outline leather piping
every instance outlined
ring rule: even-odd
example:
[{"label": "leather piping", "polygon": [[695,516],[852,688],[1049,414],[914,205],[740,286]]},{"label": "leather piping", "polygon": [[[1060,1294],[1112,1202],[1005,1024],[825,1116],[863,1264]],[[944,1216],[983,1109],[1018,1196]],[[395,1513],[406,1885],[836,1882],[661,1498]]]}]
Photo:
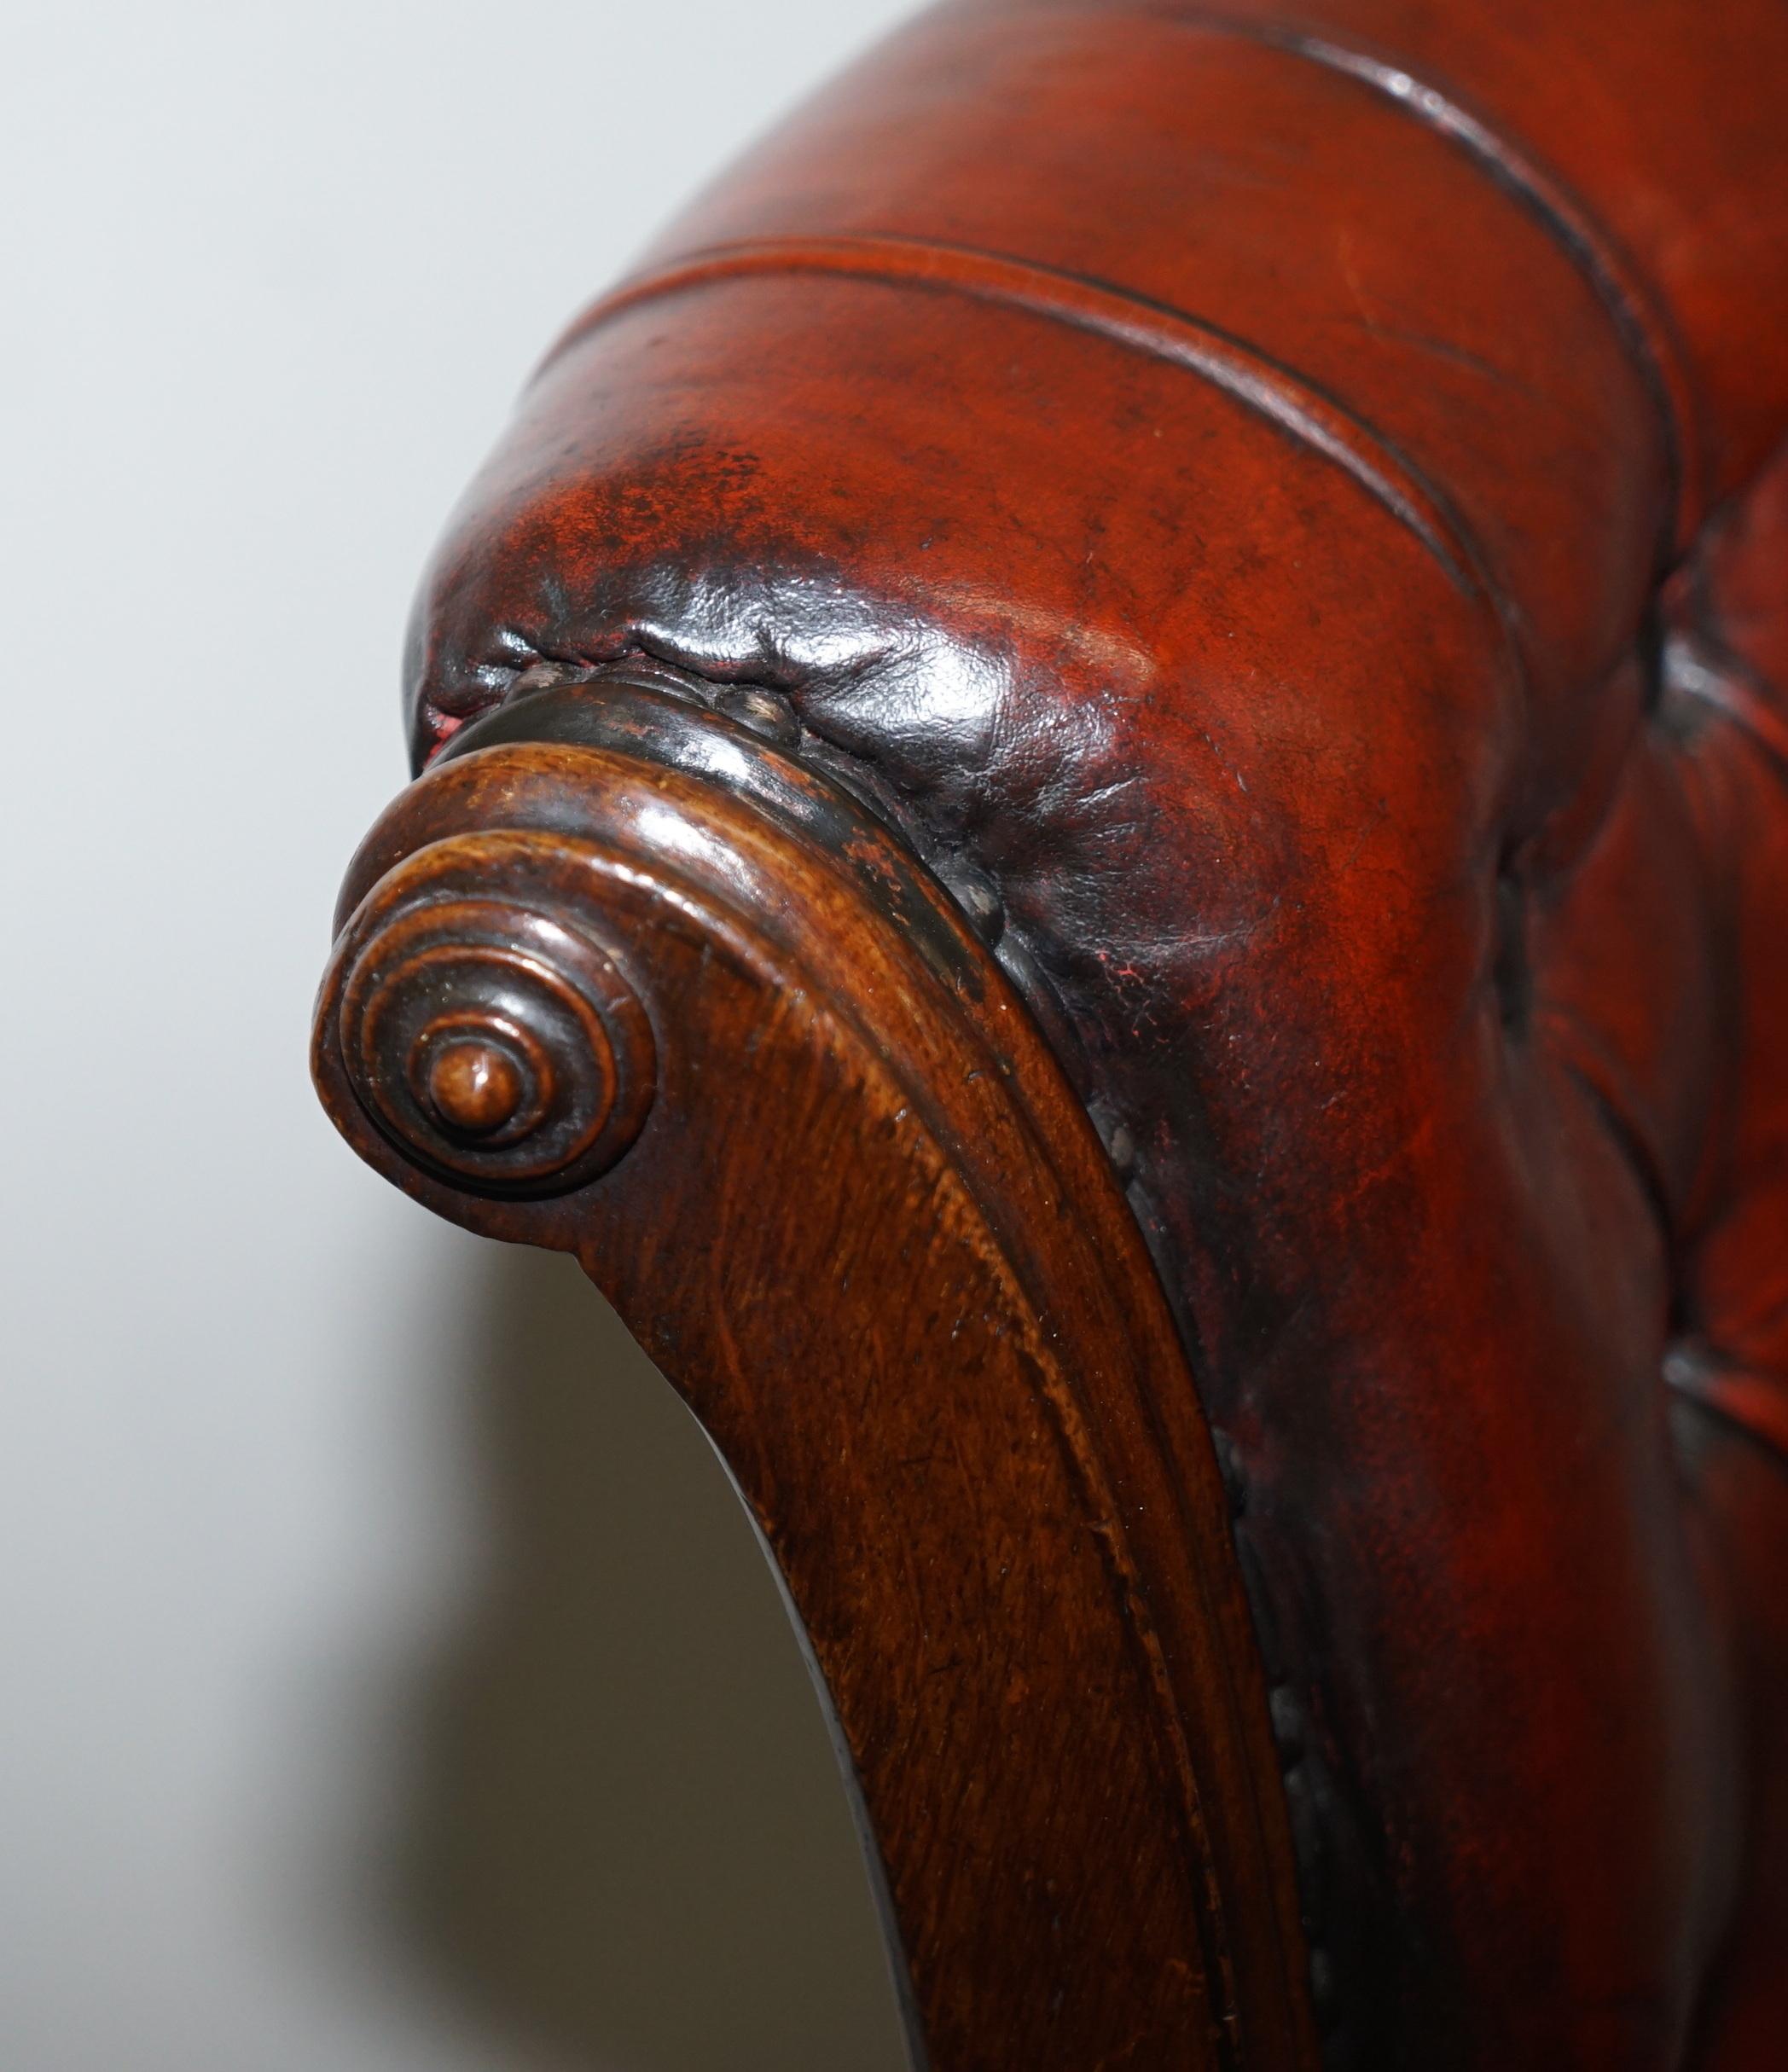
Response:
[{"label": "leather piping", "polygon": [[1144,10],[1152,17],[1256,44],[1298,57],[1356,81],[1459,149],[1532,218],[1566,255],[1604,307],[1656,409],[1663,449],[1666,509],[1660,568],[1692,543],[1704,513],[1700,465],[1695,455],[1693,389],[1684,349],[1661,297],[1611,235],[1564,183],[1468,108],[1402,64],[1296,27],[1170,6]]},{"label": "leather piping", "polygon": [[709,249],[626,282],[579,316],[545,356],[535,380],[605,322],[644,302],[730,279],[809,274],[862,278],[972,298],[1021,310],[1192,371],[1350,474],[1424,544],[1458,588],[1477,597],[1502,621],[1502,609],[1482,549],[1448,497],[1379,433],[1307,379],[1220,328],[1133,291],[1036,262],[943,242],[885,235],[750,241]]}]

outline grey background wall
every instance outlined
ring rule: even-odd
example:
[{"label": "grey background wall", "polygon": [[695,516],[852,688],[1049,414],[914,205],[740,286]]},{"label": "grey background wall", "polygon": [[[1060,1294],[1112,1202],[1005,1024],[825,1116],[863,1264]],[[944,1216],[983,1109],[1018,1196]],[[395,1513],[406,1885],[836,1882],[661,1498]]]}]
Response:
[{"label": "grey background wall", "polygon": [[781,107],[902,11],[904,0],[507,2],[11,0],[0,71],[5,673],[0,1358],[0,2063],[37,2072],[891,2072],[902,2062],[865,1887],[818,1714],[755,1545],[700,1436],[570,1268],[478,1243],[401,1201],[336,1144],[307,1091],[304,1035],[336,879],[354,840],[402,777],[395,670],[406,599],[432,537],[542,343],[676,202]]}]

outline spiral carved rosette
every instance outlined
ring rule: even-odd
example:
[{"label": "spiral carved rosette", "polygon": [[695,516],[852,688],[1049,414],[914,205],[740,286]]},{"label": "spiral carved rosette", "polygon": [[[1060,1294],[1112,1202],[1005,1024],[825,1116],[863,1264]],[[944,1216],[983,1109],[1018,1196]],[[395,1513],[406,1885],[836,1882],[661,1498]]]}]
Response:
[{"label": "spiral carved rosette", "polygon": [[645,1009],[612,956],[576,914],[529,898],[511,860],[501,892],[468,892],[462,843],[444,842],[420,853],[374,899],[346,957],[338,1016],[341,1058],[356,1099],[383,1132],[427,1169],[474,1193],[537,1197],[569,1192],[607,1170],[636,1139],[653,1097],[654,1042]]}]

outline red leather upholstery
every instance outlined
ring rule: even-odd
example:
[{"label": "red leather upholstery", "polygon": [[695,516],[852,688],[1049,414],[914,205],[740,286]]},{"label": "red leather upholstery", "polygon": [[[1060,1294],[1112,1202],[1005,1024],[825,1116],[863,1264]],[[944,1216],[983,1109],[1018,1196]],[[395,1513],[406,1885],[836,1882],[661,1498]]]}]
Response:
[{"label": "red leather upholstery", "polygon": [[1000,951],[1122,1154],[1225,1452],[1297,1831],[1318,2003],[1336,2065],[1767,2069],[1786,2046],[1788,1512],[1788,461],[1769,462],[1788,430],[1788,14],[1776,2],[1312,0],[1303,9],[1006,3],[926,15],[762,147],[555,350],[443,546],[416,622],[411,674],[419,757],[544,660],[587,673],[641,652],[708,683],[763,682],[790,694],[817,758],[874,797],[949,883],[993,880],[1008,917]]}]

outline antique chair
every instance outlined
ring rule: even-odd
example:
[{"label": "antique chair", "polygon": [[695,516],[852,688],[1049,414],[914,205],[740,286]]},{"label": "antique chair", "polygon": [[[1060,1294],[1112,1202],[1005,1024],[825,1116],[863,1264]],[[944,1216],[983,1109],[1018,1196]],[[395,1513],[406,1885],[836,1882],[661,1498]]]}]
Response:
[{"label": "antique chair", "polygon": [[752,154],[552,350],[427,578],[407,669],[418,769],[351,864],[316,1027],[318,1084],[354,1147],[426,1204],[480,1232],[575,1252],[723,1449],[787,1581],[859,1796],[919,2062],[942,2072],[1559,2067],[1765,2071],[1788,2052],[1788,17],[1780,0],[1304,0],[1294,15],[1257,0],[958,0],[916,20]]}]

